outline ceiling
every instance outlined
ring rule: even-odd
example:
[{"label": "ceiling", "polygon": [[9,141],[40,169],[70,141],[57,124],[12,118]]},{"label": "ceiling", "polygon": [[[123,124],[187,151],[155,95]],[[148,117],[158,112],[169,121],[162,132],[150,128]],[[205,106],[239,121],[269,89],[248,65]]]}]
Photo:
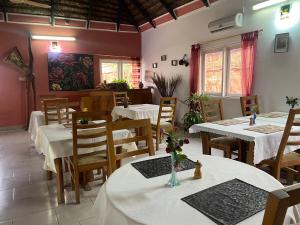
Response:
[{"label": "ceiling", "polygon": [[[106,22],[112,22],[117,24],[117,30],[119,30],[120,24],[126,24],[133,25],[138,31],[140,25],[149,22],[154,27],[156,27],[154,20],[156,18],[167,13],[171,15],[173,19],[177,19],[174,9],[181,6],[194,1],[195,0],[33,0],[32,2],[44,3],[50,7],[48,8],[44,8],[32,6],[24,3],[11,3],[14,1],[6,0],[0,0],[0,6],[3,13],[16,13],[36,15],[50,16],[53,23],[55,17],[60,17],[74,19],[82,19],[88,21],[88,25],[90,20]],[[209,6],[209,0],[198,0],[203,2],[207,6]]]}]

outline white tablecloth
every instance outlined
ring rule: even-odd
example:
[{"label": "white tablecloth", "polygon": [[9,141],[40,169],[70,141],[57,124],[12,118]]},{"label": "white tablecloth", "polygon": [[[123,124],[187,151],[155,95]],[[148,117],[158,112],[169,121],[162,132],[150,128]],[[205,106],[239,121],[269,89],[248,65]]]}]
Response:
[{"label": "white tablecloth", "polygon": [[[32,111],[31,113],[29,125],[28,131],[30,134],[31,140],[34,142],[32,143],[36,143],[37,134],[38,130],[39,127],[45,125],[44,113],[41,111]],[[71,112],[73,112],[76,110],[69,108],[70,113]]]},{"label": "white tablecloth", "polygon": [[[51,125],[40,126],[38,129],[36,141],[36,150],[41,154],[45,155],[44,168],[46,170],[56,172],[54,160],[57,158],[61,158],[73,155],[73,149],[71,128],[66,128],[60,124],[53,124]],[[112,132],[115,139],[127,138],[132,136],[132,133],[128,130],[120,130]],[[136,150],[137,148],[136,143],[129,143],[121,146],[125,149]],[[99,151],[99,148],[95,148],[94,151]]]},{"label": "white tablecloth", "polygon": [[[248,117],[242,117],[236,119],[248,121],[246,123],[228,126],[220,125],[212,123],[194,124],[190,129],[190,133],[195,133],[203,131],[217,134],[227,136],[238,138],[242,140],[255,142],[254,153],[254,164],[259,164],[262,160],[271,158],[277,155],[277,153],[283,133],[284,132],[280,132],[269,134],[265,134],[252,131],[244,130],[250,127],[248,123],[249,119]],[[274,118],[265,118],[257,117],[256,124],[251,127],[270,124],[279,126],[284,127],[287,119],[286,117]],[[300,146],[287,146],[285,152],[287,153],[293,151],[300,148]],[[290,140],[299,140],[299,137],[290,137]]]},{"label": "white tablecloth", "polygon": [[124,118],[129,118],[134,120],[141,119],[150,119],[151,121],[151,123],[157,123],[158,116],[159,112],[159,105],[147,104],[141,104],[137,105],[129,105],[128,108],[124,108],[124,106],[115,106],[113,110],[111,116],[112,114],[113,120],[119,119],[118,118],[119,116],[126,117]]},{"label": "white tablecloth", "polygon": [[[272,191],[278,189],[283,188],[282,184],[266,173],[252,166],[232,160],[219,157],[210,156],[197,154],[189,155],[192,160],[199,160],[203,164],[202,171],[202,179],[198,180],[191,179],[195,170],[189,170],[177,173],[182,185],[173,188],[165,187],[170,175],[147,179],[144,177],[130,164],[123,166],[112,174],[100,190],[94,204],[94,208],[98,216],[97,224],[102,225],[138,225],[142,224],[153,225],[216,225],[213,221],[181,200],[182,198],[226,181],[236,178],[268,191]],[[263,211],[239,223],[239,225],[260,225],[262,222],[264,211]],[[289,223],[291,218],[294,218],[293,209],[288,211],[286,222]],[[141,160],[150,159],[148,157]]]}]

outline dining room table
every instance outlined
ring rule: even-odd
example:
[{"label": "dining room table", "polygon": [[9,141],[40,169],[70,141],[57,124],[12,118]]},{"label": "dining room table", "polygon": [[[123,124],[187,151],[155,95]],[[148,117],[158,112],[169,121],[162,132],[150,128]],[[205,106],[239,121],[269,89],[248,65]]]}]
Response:
[{"label": "dining room table", "polygon": [[[38,152],[44,156],[44,162],[43,169],[48,172],[52,172],[56,174],[57,197],[59,203],[64,203],[64,196],[63,192],[64,188],[63,169],[63,158],[68,157],[73,155],[72,129],[71,124],[51,124],[49,125],[39,126],[38,128],[35,147]],[[115,139],[121,139],[125,138],[132,137],[132,134],[130,130],[123,130],[114,131],[113,135]],[[131,143],[126,143],[121,146],[123,150],[137,150],[136,142]],[[90,152],[88,153],[103,150],[102,148],[97,147],[95,148],[90,148]]]},{"label": "dining room table", "polygon": [[[282,137],[286,122],[287,122],[288,113],[284,112],[272,112],[268,113],[257,114],[255,124],[250,125],[250,116],[230,119],[193,125],[189,130],[190,133],[200,133],[202,141],[203,154],[210,154],[210,150],[208,146],[208,143],[211,137],[218,135],[232,137],[241,140],[242,154],[242,160],[248,164],[253,165],[259,164],[262,161],[276,156]],[[286,146],[285,153],[288,153],[300,149],[300,146]],[[290,140],[298,140],[298,137],[290,137]],[[292,128],[296,130],[300,128]]]},{"label": "dining room table", "polygon": [[137,104],[135,105],[128,105],[128,107],[120,106],[115,106],[112,111],[111,115],[112,115],[113,120],[117,120],[119,117],[128,118],[133,120],[144,119],[150,119],[151,123],[157,123],[158,116],[159,112],[159,105],[151,104]]},{"label": "dining room table", "polygon": [[[31,139],[34,144],[36,141],[38,129],[41,126],[45,125],[45,117],[44,112],[40,111],[32,111],[30,117],[29,125],[28,130]],[[70,114],[75,111],[74,109],[70,108],[69,107],[69,112]],[[50,123],[52,124],[56,122],[51,121]]]},{"label": "dining room table", "polygon": [[[102,186],[94,203],[93,209],[98,216],[96,224],[101,225],[175,225],[197,225],[201,224],[210,225],[222,224],[259,225],[262,223],[266,201],[269,192],[283,188],[282,184],[270,175],[254,167],[241,162],[225,158],[215,156],[203,155],[195,150],[186,153],[189,159],[193,161],[199,160],[202,166],[201,169],[202,179],[194,179],[194,169],[188,169],[176,173],[181,184],[172,188],[166,185],[170,176],[169,173],[149,178],[143,175],[143,170],[137,169],[136,164],[151,165],[156,159],[160,160],[164,158],[171,157],[166,154],[146,157],[127,164],[115,171]],[[291,220],[295,220],[297,211],[293,208],[289,208],[285,220],[285,224],[290,224]],[[235,182],[235,186],[230,184]]]}]

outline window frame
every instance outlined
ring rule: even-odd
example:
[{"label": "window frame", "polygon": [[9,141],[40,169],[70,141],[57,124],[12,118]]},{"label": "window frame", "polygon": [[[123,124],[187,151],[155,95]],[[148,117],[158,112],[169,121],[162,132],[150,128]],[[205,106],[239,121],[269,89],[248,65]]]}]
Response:
[{"label": "window frame", "polygon": [[115,63],[119,66],[117,66],[118,70],[118,78],[116,79],[123,79],[123,64],[131,64],[131,61],[130,60],[126,60],[110,59],[101,59],[99,60],[100,72],[100,81],[103,82],[104,82],[102,68],[102,63]]},{"label": "window frame", "polygon": [[[242,44],[238,43],[237,43],[229,45],[225,46],[216,48],[211,48],[207,50],[202,51],[200,56],[200,62],[201,68],[200,72],[201,88],[200,92],[206,94],[218,97],[238,97],[242,96],[242,93],[238,94],[231,94],[229,93],[230,81],[230,72],[231,56],[230,52],[234,49],[240,49]],[[221,93],[205,92],[205,55],[209,53],[219,52],[222,51],[223,53],[223,60],[222,81],[222,88]]]}]

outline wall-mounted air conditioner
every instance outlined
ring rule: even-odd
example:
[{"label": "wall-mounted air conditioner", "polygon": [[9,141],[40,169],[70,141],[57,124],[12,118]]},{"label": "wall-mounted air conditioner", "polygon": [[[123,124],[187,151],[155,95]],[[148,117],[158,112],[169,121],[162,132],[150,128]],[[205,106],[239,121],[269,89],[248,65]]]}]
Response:
[{"label": "wall-mounted air conditioner", "polygon": [[225,30],[243,26],[243,13],[237,13],[237,14],[216,20],[217,21],[213,21],[208,24],[208,28],[211,33],[213,33]]}]

